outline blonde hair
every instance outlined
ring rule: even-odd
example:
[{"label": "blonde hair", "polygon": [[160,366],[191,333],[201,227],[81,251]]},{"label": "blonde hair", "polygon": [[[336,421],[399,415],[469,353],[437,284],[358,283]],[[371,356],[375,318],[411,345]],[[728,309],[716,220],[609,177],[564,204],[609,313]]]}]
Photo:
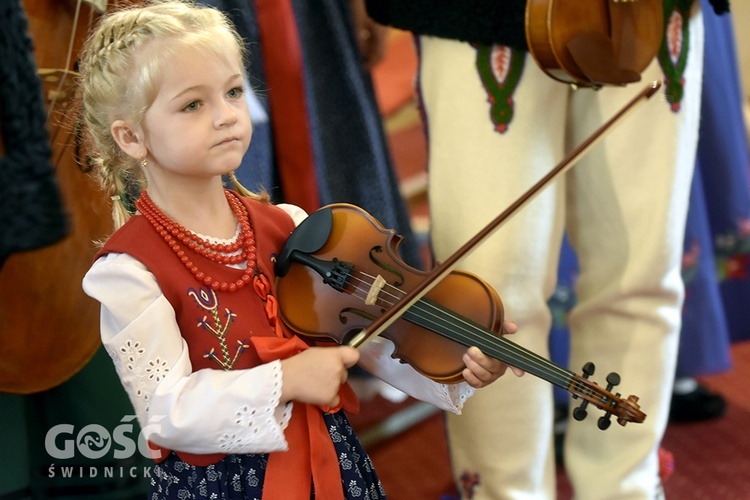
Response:
[{"label": "blonde hair", "polygon": [[[110,129],[112,122],[117,119],[127,119],[138,125],[156,96],[161,75],[161,61],[172,54],[176,48],[186,45],[222,58],[239,57],[244,72],[244,42],[226,16],[216,9],[183,0],[162,0],[143,6],[131,6],[105,15],[85,42],[80,61],[80,82],[82,115],[91,148],[91,159],[99,174],[102,186],[113,200],[113,218],[116,228],[120,227],[133,213],[132,202],[145,187],[145,179],[138,160],[126,155],[116,143]],[[267,193],[255,194],[241,186],[234,175],[230,174],[231,181],[240,194],[267,201]],[[159,50],[148,50],[149,60],[144,58],[144,47],[152,43],[160,43]]]}]

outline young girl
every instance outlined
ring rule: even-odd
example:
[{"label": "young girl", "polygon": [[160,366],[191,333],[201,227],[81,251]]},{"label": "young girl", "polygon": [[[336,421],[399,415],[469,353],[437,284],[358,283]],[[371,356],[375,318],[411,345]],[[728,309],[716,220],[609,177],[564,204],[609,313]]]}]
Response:
[{"label": "young girl", "polygon": [[[224,189],[222,175],[232,175],[246,152],[252,132],[244,94],[243,42],[219,10],[171,0],[106,15],[87,41],[81,62],[83,112],[103,184],[113,198],[116,232],[109,238],[83,282],[85,292],[102,303],[101,336],[136,411],[157,463],[152,472],[152,498],[384,498],[384,493],[370,461],[340,408],[356,411],[356,398],[346,384],[347,369],[357,364],[409,394],[457,414],[473,389],[490,383],[504,372],[506,366],[471,347],[465,355],[464,383],[439,385],[390,357],[389,342],[372,341],[361,352],[349,347],[311,347],[285,331],[277,319],[272,258],[305,214],[294,206],[269,204],[266,197],[248,192],[236,184],[237,192]],[[513,332],[516,326],[507,322],[506,330]]]}]

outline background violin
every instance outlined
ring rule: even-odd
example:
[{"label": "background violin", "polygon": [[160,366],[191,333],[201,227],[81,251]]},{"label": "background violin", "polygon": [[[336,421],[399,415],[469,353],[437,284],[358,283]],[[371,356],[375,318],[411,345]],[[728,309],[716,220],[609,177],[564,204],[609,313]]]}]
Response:
[{"label": "background violin", "polygon": [[95,241],[104,238],[111,230],[109,201],[103,199],[96,179],[88,174],[78,146],[75,118],[77,114],[72,107],[76,81],[75,64],[77,54],[90,26],[99,15],[98,11],[82,0],[24,0],[23,5],[28,19],[29,31],[34,43],[34,57],[41,81],[48,113],[47,125],[52,149],[52,160],[70,227],[68,236],[55,244],[34,250],[11,254],[0,270],[0,334],[3,355],[0,364],[0,392],[26,394],[44,391],[65,382],[86,365],[101,345],[99,334],[99,304],[83,293],[81,281],[96,252]]},{"label": "background violin", "polygon": [[[325,207],[310,215],[293,233],[279,255],[276,266],[278,276],[277,291],[281,320],[296,334],[317,341],[348,344],[377,317],[403,299],[411,289],[424,280],[426,273],[406,265],[398,255],[398,247],[402,238],[384,227],[368,213],[353,205],[337,204]],[[503,320],[502,302],[495,290],[477,276],[461,271],[453,271],[413,305],[381,335],[395,343],[394,356],[431,379],[445,383],[462,381],[461,372],[464,368],[462,356],[468,346],[476,345],[485,353],[564,389],[584,402],[574,412],[574,417],[581,421],[586,415],[586,406],[590,403],[606,412],[597,422],[601,429],[609,428],[611,415],[615,415],[619,424],[644,421],[645,415],[639,408],[636,395],[625,399],[609,391],[621,381],[615,372],[607,377],[607,388],[602,388],[588,379],[595,369],[591,363],[586,364],[582,375],[577,375],[518,345],[498,334]]]},{"label": "background violin", "polygon": [[528,0],[526,8],[526,37],[530,52],[541,69],[551,77],[562,82],[587,87],[600,87],[604,85],[622,85],[639,81],[641,74],[657,54],[662,42],[664,29],[662,0]]}]

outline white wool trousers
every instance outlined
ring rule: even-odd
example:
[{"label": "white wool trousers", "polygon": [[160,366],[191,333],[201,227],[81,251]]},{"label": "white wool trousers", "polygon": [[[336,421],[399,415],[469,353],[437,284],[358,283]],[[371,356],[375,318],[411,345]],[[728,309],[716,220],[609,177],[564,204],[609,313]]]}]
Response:
[{"label": "white wool trousers", "polygon": [[[606,432],[596,426],[601,412],[590,405],[586,421],[570,420],[565,442],[565,464],[577,499],[651,499],[659,497],[658,452],[667,421],[676,360],[684,288],[680,274],[685,221],[697,140],[702,72],[703,26],[697,5],[689,18],[690,45],[684,72],[684,93],[676,111],[665,97],[665,87],[630,113],[576,165],[512,217],[497,233],[463,260],[458,267],[478,274],[500,293],[508,317],[520,326],[512,340],[547,357],[551,317],[546,303],[555,286],[561,241],[566,230],[579,259],[580,271],[576,286],[578,302],[570,314],[571,340],[570,370],[578,374],[588,360],[598,367],[592,380],[605,387],[607,373],[618,372],[623,382],[612,391],[637,396],[646,421],[620,426],[614,420]],[[420,40],[419,88],[423,102],[429,143],[429,189],[432,241],[437,260],[444,260],[505,209],[651,81],[666,78],[656,59],[644,73],[641,82],[622,87],[576,90],[545,75],[528,55],[513,96],[513,115],[504,132],[499,132],[490,120],[488,93],[477,72],[477,49],[468,43],[423,36]],[[492,385],[480,390],[467,402],[462,415],[447,415],[448,435],[455,480],[465,499],[555,499],[552,385],[529,374],[518,379],[509,372]]]}]

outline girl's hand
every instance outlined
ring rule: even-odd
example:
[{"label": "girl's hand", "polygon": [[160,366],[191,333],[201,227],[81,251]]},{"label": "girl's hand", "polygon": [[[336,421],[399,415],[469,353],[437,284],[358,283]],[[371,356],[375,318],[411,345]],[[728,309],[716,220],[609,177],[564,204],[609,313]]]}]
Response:
[{"label": "girl's hand", "polygon": [[[466,366],[462,373],[464,378],[468,384],[475,388],[481,388],[491,383],[504,374],[508,367],[519,377],[523,375],[523,370],[510,366],[503,362],[485,355],[476,347],[470,347],[463,356],[463,360]],[[511,321],[505,321],[503,324],[502,334],[514,334],[517,330],[517,326]]]},{"label": "girl's hand", "polygon": [[290,358],[281,361],[282,369],[282,389],[281,402],[296,401],[317,405],[333,407],[338,406],[340,399],[338,395],[339,388],[346,382],[348,375],[348,369],[356,364],[359,359],[359,351],[350,347],[342,346],[340,347],[312,347]]}]

